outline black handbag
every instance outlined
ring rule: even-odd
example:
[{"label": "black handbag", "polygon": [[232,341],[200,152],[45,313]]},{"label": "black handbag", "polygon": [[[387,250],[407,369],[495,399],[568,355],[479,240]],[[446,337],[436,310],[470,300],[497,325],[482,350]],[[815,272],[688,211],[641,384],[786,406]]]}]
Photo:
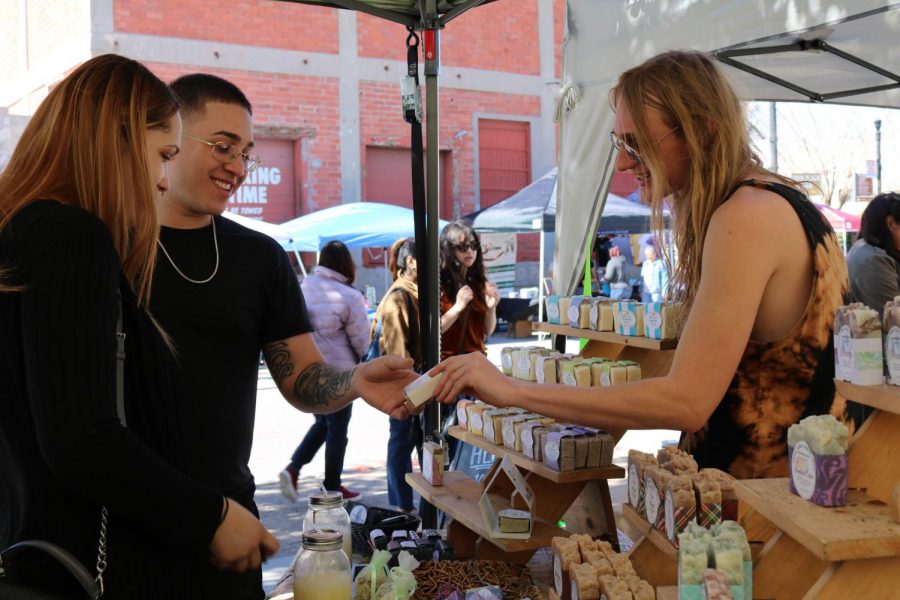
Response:
[{"label": "black handbag", "polygon": [[[42,552],[52,558],[69,572],[83,590],[86,598],[97,600],[104,594],[103,575],[107,565],[106,557],[108,513],[105,505],[101,510],[97,561],[96,566],[97,574],[94,578],[83,564],[70,553],[58,545],[42,540],[27,540],[19,542],[0,551],[0,600],[12,599],[21,600],[71,600],[71,597],[38,588],[28,584],[8,580],[3,563],[25,552]],[[122,307],[120,298],[116,337],[117,341],[116,406],[118,417],[123,426],[126,426],[124,406],[124,382],[125,336],[123,325]]]}]

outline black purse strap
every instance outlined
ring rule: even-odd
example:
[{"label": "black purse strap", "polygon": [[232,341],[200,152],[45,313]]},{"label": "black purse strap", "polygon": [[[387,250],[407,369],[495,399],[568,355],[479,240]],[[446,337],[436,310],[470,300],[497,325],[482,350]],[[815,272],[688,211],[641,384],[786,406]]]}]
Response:
[{"label": "black purse strap", "polygon": [[[4,560],[8,560],[26,551],[41,551],[53,558],[70,573],[91,600],[98,600],[104,593],[103,574],[107,566],[106,555],[108,512],[105,506],[101,508],[101,519],[96,568],[97,576],[93,577],[80,561],[69,552],[56,544],[41,540],[24,540],[13,545],[0,552],[0,579],[5,578]],[[124,399],[125,338],[121,294],[119,293],[118,312],[116,330],[116,355],[117,359],[116,376],[116,408],[118,417],[122,425],[126,426]]]}]

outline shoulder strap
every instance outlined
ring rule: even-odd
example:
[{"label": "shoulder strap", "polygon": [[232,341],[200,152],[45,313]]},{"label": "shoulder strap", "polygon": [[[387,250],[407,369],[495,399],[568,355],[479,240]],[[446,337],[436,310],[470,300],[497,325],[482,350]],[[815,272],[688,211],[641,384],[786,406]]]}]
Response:
[{"label": "shoulder strap", "polygon": [[116,406],[119,419],[123,427],[127,426],[125,413],[124,398],[124,374],[126,353],[125,350],[125,341],[126,335],[124,331],[123,320],[123,305],[120,290],[118,293],[118,313],[116,333],[117,347],[116,391]]}]

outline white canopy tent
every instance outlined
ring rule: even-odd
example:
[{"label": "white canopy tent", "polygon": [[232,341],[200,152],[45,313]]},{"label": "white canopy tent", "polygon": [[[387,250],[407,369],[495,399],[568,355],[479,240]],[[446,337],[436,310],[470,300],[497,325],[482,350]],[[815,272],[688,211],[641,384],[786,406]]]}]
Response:
[{"label": "white canopy tent", "polygon": [[900,46],[896,42],[900,28],[900,3],[871,0],[567,0],[567,28],[561,96],[560,167],[554,259],[555,287],[562,293],[572,292],[581,276],[589,239],[596,232],[614,168],[614,152],[607,134],[613,128],[614,116],[608,102],[608,93],[620,73],[665,50],[690,49],[709,52],[721,60],[727,75],[745,100],[810,101],[900,107]]}]

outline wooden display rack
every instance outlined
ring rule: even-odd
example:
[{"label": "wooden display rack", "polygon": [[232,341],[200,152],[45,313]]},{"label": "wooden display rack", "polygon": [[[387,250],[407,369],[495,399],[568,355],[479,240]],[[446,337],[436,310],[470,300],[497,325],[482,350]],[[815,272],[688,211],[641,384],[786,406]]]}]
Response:
[{"label": "wooden display rack", "polygon": [[[747,530],[754,556],[753,598],[787,600],[890,599],[900,596],[900,526],[891,515],[888,502],[893,489],[900,481],[900,388],[893,386],[859,386],[839,381],[836,388],[845,397],[877,409],[852,438],[848,454],[849,488],[847,506],[824,509],[789,492],[788,478],[739,481],[736,490],[742,504],[742,523]],[[667,539],[652,530],[636,544],[631,557],[637,572],[655,586],[674,585],[677,581],[677,552]],[[623,516],[645,535],[650,525],[628,505],[623,507]]]},{"label": "wooden display rack", "polygon": [[[484,481],[489,481],[503,456],[509,457],[522,472],[535,497],[533,535],[527,539],[499,539],[488,537],[477,503],[484,487],[459,470],[445,473],[444,486],[430,486],[419,472],[406,474],[406,481],[426,500],[453,518],[448,528],[448,539],[458,558],[473,558],[521,563],[527,562],[538,548],[549,546],[553,536],[568,536],[574,531],[585,531],[594,534],[616,531],[607,479],[624,477],[624,469],[615,466],[559,472],[521,454],[496,445],[483,438],[457,426],[450,428],[449,434],[465,442],[481,448],[497,458]],[[595,528],[572,527],[578,521],[577,514],[570,518],[568,510],[577,497],[588,495],[596,502],[591,513],[595,523]],[[494,501],[501,506],[509,502],[502,496],[506,490],[501,486],[498,494],[491,494]],[[556,524],[561,518],[566,520],[569,530],[559,528]]]}]

